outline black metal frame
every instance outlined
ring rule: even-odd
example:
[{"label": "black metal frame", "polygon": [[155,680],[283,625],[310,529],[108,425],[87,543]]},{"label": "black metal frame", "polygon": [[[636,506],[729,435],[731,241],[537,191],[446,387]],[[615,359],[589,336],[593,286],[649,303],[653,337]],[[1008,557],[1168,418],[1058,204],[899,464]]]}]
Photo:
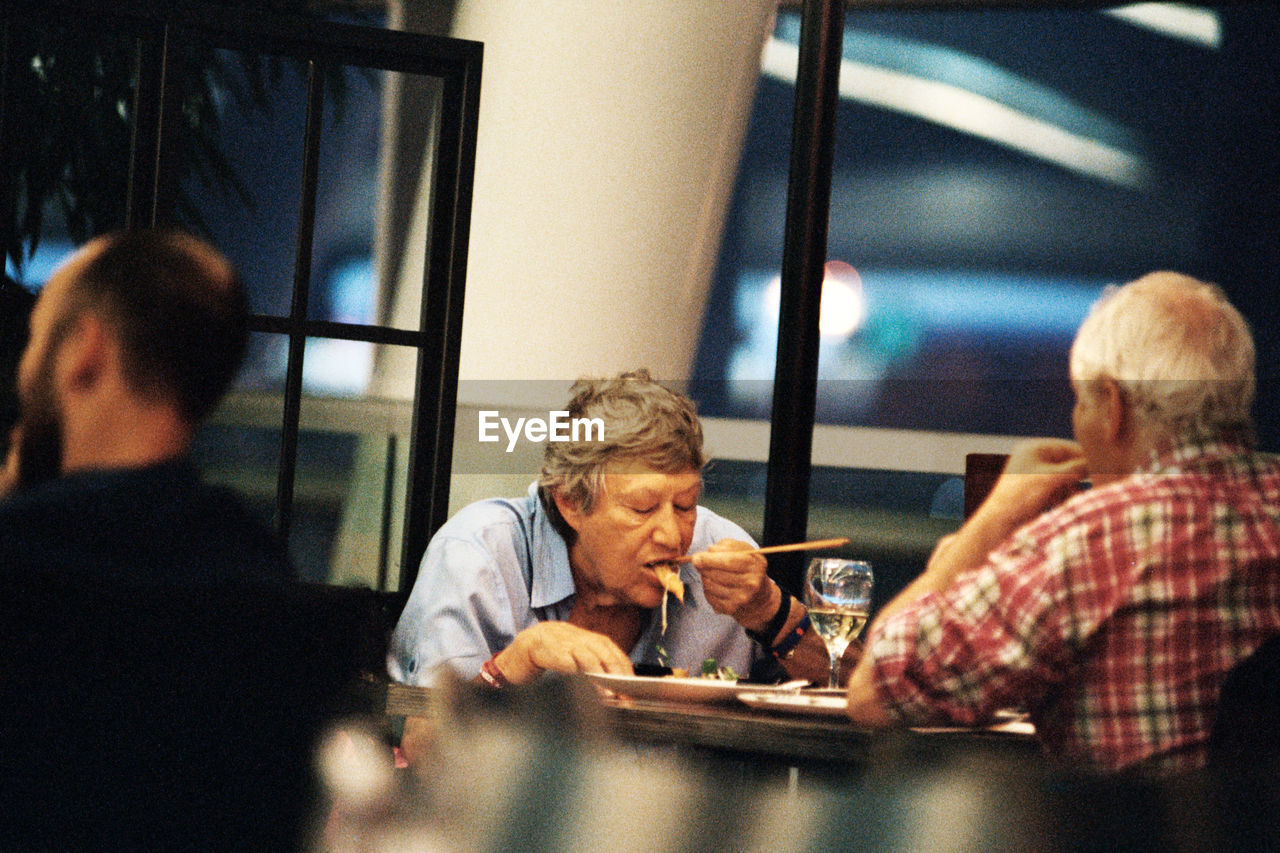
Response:
[{"label": "black metal frame", "polygon": [[[127,33],[138,45],[138,75],[126,221],[131,226],[160,225],[172,221],[179,167],[168,147],[167,126],[176,119],[178,83],[169,72],[173,45],[200,42],[210,47],[288,57],[307,63],[308,75],[304,161],[293,293],[288,317],[254,315],[250,329],[289,337],[277,502],[277,528],[286,539],[291,528],[302,387],[303,355],[307,336],[414,347],[418,353],[400,589],[409,590],[416,574],[416,559],[447,515],[483,50],[481,43],[191,3],[116,2],[106,9],[91,0],[46,0],[37,4],[0,0],[6,24],[16,15],[39,21],[79,19],[87,26]],[[440,129],[433,157],[432,202],[420,327],[413,330],[309,320],[307,314],[325,69],[336,64],[436,77],[442,83]]]},{"label": "black metal frame", "polygon": [[[782,268],[779,322],[762,540],[766,545],[803,541],[807,538],[808,505],[818,369],[820,302],[827,243],[834,146],[834,121],[844,25],[844,0],[805,0],[802,14]],[[802,586],[803,554],[781,554],[771,567],[771,574],[786,591],[799,596]]]}]

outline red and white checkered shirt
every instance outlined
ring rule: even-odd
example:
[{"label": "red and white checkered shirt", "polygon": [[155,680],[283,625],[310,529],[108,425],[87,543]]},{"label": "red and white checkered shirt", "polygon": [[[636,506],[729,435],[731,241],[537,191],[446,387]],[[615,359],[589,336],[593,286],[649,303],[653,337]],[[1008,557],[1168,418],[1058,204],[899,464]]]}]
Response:
[{"label": "red and white checkered shirt", "polygon": [[1202,766],[1220,687],[1229,669],[1280,629],[1280,460],[1227,443],[1187,445],[1160,456],[1130,478],[1079,495],[1021,528],[990,555],[985,565],[962,574],[944,593],[930,593],[873,630],[866,641],[879,694],[891,713],[907,724],[978,724],[1002,707],[1027,707],[1047,753],[1073,765],[1112,770],[1138,765],[1164,772]]}]

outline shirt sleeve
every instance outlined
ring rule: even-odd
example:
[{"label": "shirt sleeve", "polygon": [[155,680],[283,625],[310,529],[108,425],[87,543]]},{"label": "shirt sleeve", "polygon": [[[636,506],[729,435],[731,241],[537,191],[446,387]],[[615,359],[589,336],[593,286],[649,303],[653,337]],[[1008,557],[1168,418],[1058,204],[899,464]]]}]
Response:
[{"label": "shirt sleeve", "polygon": [[517,632],[508,582],[499,568],[499,557],[473,539],[437,535],[428,546],[411,594],[392,637],[388,654],[388,671],[393,681],[422,686],[431,685],[440,667],[446,665],[466,681],[476,677],[484,660],[509,645]]},{"label": "shirt sleeve", "polygon": [[1064,577],[1070,549],[1068,535],[1050,539],[1036,534],[1045,528],[1023,529],[991,556],[986,564],[963,574],[945,591],[926,594],[884,622],[875,624],[867,641],[877,693],[892,715],[907,725],[949,724],[969,726],[985,722],[1000,708],[1034,703],[1061,679],[1072,633]]},{"label": "shirt sleeve", "polygon": [[698,505],[698,523],[695,527],[694,535],[689,548],[691,552],[704,550],[719,541],[726,539],[736,539],[747,543],[753,547],[757,546],[755,540],[738,524],[700,505]]}]

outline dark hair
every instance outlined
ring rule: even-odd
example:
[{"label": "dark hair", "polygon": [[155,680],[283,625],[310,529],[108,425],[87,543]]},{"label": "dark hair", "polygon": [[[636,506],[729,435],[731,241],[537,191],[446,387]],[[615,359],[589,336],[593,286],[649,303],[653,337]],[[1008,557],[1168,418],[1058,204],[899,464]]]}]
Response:
[{"label": "dark hair", "polygon": [[102,250],[90,258],[73,284],[67,319],[83,311],[99,312],[119,337],[127,380],[138,395],[173,399],[188,422],[199,423],[212,411],[238,373],[248,343],[247,300],[241,280],[231,264],[211,246],[185,233],[159,230],[129,230],[105,236]]}]

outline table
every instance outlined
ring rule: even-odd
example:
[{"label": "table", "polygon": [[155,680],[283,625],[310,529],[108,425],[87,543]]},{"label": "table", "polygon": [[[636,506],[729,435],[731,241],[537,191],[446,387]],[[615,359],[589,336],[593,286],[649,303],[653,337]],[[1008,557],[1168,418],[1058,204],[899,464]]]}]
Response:
[{"label": "table", "polygon": [[606,719],[615,735],[627,743],[672,745],[701,756],[705,762],[738,769],[739,773],[766,778],[785,770],[798,771],[804,780],[840,786],[878,766],[890,766],[904,760],[921,764],[962,756],[991,760],[1039,763],[1039,747],[1031,731],[1001,728],[964,728],[942,727],[879,732],[861,727],[842,717],[806,715],[733,706],[627,699],[602,699]]},{"label": "table", "polygon": [[[442,699],[451,692],[369,682],[366,695],[390,718],[411,715],[472,721],[459,726],[460,745],[435,754],[444,762],[411,781],[405,776],[402,807],[421,811],[424,833],[441,829],[477,832],[497,820],[507,849],[535,850],[594,849],[602,838],[630,838],[666,809],[677,810],[679,837],[662,828],[651,847],[619,844],[619,849],[788,849],[809,851],[970,849],[1071,851],[1083,849],[1280,849],[1280,827],[1274,818],[1275,774],[1259,781],[1210,774],[1164,780],[1070,772],[1041,760],[1035,738],[1025,732],[951,728],[874,732],[839,717],[818,717],[741,707],[638,699],[602,699],[584,679],[542,679],[528,686],[494,691],[457,684],[458,704]],[[503,849],[489,841],[460,849]],[[430,808],[443,803],[449,807],[443,816]],[[726,823],[724,813],[742,817]]]},{"label": "table", "polygon": [[[592,704],[588,711],[614,737],[625,743],[671,746],[730,762],[746,762],[766,773],[780,767],[796,767],[814,773],[841,775],[860,772],[885,753],[922,755],[963,751],[1014,758],[1035,758],[1039,754],[1034,736],[1026,731],[1001,728],[931,728],[885,733],[863,728],[840,716],[817,716],[758,709],[731,703],[706,704],[621,697],[605,698],[584,681],[570,680],[573,694],[580,702]],[[432,689],[385,683],[373,686],[372,703],[390,717],[438,715],[438,697]]]},{"label": "table", "polygon": [[873,733],[841,717],[813,716],[757,710],[741,705],[676,702],[622,698],[601,698],[606,718],[616,735],[626,741],[678,745],[802,762],[860,763],[866,761]]}]

